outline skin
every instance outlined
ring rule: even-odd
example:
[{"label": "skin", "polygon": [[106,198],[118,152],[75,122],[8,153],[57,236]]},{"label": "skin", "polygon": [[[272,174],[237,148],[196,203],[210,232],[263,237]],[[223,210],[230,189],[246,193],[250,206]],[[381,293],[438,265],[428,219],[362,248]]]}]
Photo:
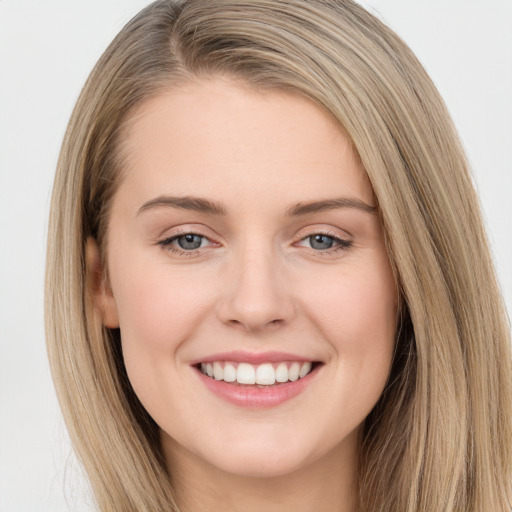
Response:
[{"label": "skin", "polygon": [[[290,92],[256,91],[238,82],[217,78],[169,90],[143,104],[130,119],[123,142],[124,177],[114,197],[108,231],[108,285],[96,289],[96,302],[107,327],[120,326],[126,367],[131,383],[141,402],[160,427],[163,450],[182,511],[203,510],[263,511],[354,511],[357,490],[356,471],[359,428],[383,391],[390,369],[395,337],[397,295],[378,214],[347,206],[290,216],[286,212],[297,204],[343,197],[376,206],[370,182],[343,129],[323,110],[309,100]],[[231,350],[291,352],[323,364],[303,393],[275,407],[256,410],[227,403],[205,387],[190,363],[210,355]],[[164,195],[199,197],[220,204],[226,212],[222,215],[157,204],[144,205]],[[191,232],[203,236],[199,250],[185,252],[174,237]],[[330,237],[333,247],[321,251],[310,237],[319,233]],[[90,239],[88,249],[90,265],[98,265],[97,245]],[[336,238],[351,244],[343,248]]]}]

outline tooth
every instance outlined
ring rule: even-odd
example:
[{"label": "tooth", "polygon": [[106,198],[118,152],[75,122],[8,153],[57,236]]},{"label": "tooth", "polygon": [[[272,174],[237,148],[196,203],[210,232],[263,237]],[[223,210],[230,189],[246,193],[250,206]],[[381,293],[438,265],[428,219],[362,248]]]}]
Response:
[{"label": "tooth", "polygon": [[232,382],[236,381],[237,375],[237,371],[235,367],[232,364],[226,363],[224,367],[224,381],[227,382]]},{"label": "tooth", "polygon": [[288,369],[286,363],[282,362],[277,367],[275,371],[275,380],[278,382],[283,383],[288,381]]},{"label": "tooth", "polygon": [[312,366],[312,363],[310,362],[304,362],[301,367],[300,369],[299,376],[301,378],[305,377],[310,371]]},{"label": "tooth", "polygon": [[295,381],[306,376],[311,370],[313,363],[309,361],[302,364],[298,362],[288,363],[283,362],[279,363],[275,369],[273,365],[268,363],[263,364],[256,367],[248,363],[239,363],[237,367],[231,363],[224,363],[223,367],[221,362],[205,363],[201,363],[200,368],[203,373],[217,380],[223,380],[226,382],[237,382],[241,384],[247,384],[272,385],[276,383],[284,383],[290,381]]},{"label": "tooth", "polygon": [[215,380],[223,380],[223,369],[219,362],[215,362],[213,366],[213,376]]},{"label": "tooth", "polygon": [[298,362],[293,362],[295,363],[292,363],[288,371],[288,377],[290,381],[294,381],[298,380],[299,377],[300,365]]},{"label": "tooth", "polygon": [[265,385],[274,385],[276,380],[275,375],[274,367],[270,364],[262,364],[257,367],[256,374],[256,384]]},{"label": "tooth", "polygon": [[240,363],[237,368],[237,382],[241,384],[255,384],[255,371],[252,365],[245,363]]}]

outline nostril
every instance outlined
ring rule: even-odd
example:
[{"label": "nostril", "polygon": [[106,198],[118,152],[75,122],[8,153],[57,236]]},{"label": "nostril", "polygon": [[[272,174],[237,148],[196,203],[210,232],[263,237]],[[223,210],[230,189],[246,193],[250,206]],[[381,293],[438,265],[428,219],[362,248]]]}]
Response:
[{"label": "nostril", "polygon": [[258,323],[254,322],[244,322],[240,320],[234,319],[230,319],[227,323],[235,327],[240,327],[240,326],[249,330],[258,330],[263,329],[269,327],[277,327],[281,325],[285,322],[283,319],[276,319],[265,322]]}]

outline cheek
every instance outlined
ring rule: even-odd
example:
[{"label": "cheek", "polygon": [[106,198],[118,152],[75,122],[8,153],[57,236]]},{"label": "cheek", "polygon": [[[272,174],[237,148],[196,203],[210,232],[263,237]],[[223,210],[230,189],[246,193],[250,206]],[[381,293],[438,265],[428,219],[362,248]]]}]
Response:
[{"label": "cheek", "polygon": [[322,286],[309,287],[308,293],[303,295],[309,297],[307,308],[318,319],[314,322],[329,333],[328,338],[333,341],[339,339],[350,350],[350,345],[357,340],[357,345],[376,344],[394,338],[396,324],[397,306],[397,293],[391,270],[386,261],[379,264],[352,266],[322,281]]},{"label": "cheek", "polygon": [[310,300],[305,308],[313,322],[321,332],[321,336],[329,342],[331,350],[331,356],[337,370],[335,378],[337,385],[350,390],[354,395],[362,397],[361,404],[375,402],[380,395],[389,375],[394,348],[396,331],[397,301],[396,288],[390,267],[386,259],[381,261],[373,259],[372,264],[346,267],[340,274],[326,280],[321,290],[317,288],[310,289]]},{"label": "cheek", "polygon": [[179,270],[158,266],[153,266],[138,262],[126,261],[123,265],[118,267],[112,277],[112,286],[117,307],[123,342],[128,348],[134,345],[146,351],[168,352],[172,347],[180,344],[182,340],[187,338],[207,309],[211,299],[201,282],[202,278]]},{"label": "cheek", "polygon": [[180,346],[193,336],[195,330],[208,310],[212,301],[204,287],[200,287],[201,276],[194,278],[182,271],[163,266],[147,264],[147,261],[138,261],[133,256],[119,264],[111,275],[112,287],[118,311],[124,362],[129,379],[138,397],[152,416],[157,418],[161,411],[161,402],[172,403],[174,395],[180,395],[183,380],[175,377],[181,372],[178,357]]}]

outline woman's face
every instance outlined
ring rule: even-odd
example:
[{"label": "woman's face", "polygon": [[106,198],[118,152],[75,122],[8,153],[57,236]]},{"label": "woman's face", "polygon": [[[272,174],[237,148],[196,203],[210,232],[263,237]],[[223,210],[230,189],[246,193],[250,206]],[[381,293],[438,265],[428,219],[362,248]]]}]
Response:
[{"label": "woman's face", "polygon": [[381,395],[389,373],[394,345],[397,295],[372,188],[346,134],[327,113],[307,99],[291,93],[256,91],[234,81],[212,79],[168,91],[142,105],[130,120],[122,147],[125,176],[113,200],[108,230],[108,269],[111,289],[101,299],[108,325],[119,323],[125,364],[131,384],[145,408],[161,428],[164,450],[170,461],[178,452],[206,466],[241,475],[283,475],[331,456],[354,457],[359,427]]}]

